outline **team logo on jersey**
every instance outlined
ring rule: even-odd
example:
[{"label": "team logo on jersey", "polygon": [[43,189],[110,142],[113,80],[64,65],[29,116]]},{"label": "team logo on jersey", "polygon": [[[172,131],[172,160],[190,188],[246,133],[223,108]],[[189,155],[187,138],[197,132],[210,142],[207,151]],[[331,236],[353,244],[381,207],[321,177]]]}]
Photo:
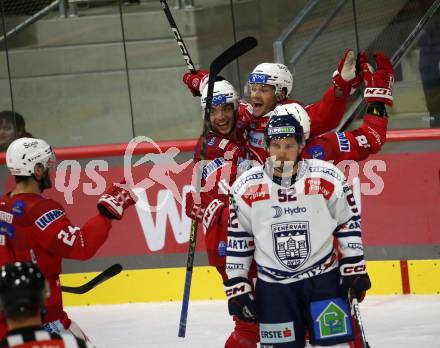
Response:
[{"label": "team logo on jersey", "polygon": [[336,133],[338,140],[340,152],[350,152],[350,143],[349,141],[344,133]]},{"label": "team logo on jersey", "polygon": [[325,152],[322,146],[318,145],[311,147],[308,151],[311,158],[320,159],[324,158],[325,154]]},{"label": "team logo on jersey", "polygon": [[212,137],[207,143],[208,146],[212,146],[214,145],[216,141],[216,137]]},{"label": "team logo on jersey", "polygon": [[293,222],[288,222],[273,224],[271,226],[273,237],[274,248],[275,254],[280,262],[286,267],[291,270],[296,270],[304,264],[310,255],[309,234],[309,222],[305,221],[297,221]]},{"label": "team logo on jersey", "polygon": [[35,222],[35,225],[41,229],[41,230],[45,230],[49,225],[64,215],[64,211],[57,209],[53,209],[40,216]]},{"label": "team logo on jersey", "polygon": [[11,210],[12,215],[21,216],[24,214],[24,209],[25,211],[26,204],[24,201],[18,200],[14,203],[14,204]]},{"label": "team logo on jersey", "polygon": [[267,200],[270,198],[268,185],[266,184],[258,184],[256,185],[250,185],[246,190],[241,197],[242,197],[242,199],[247,205],[251,207],[253,203],[259,201],[263,200]]}]

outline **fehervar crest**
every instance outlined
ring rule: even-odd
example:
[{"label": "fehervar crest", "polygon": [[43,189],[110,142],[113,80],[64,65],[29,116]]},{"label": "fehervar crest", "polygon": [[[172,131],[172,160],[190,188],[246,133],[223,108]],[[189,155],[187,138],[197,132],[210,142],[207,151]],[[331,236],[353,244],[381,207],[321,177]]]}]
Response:
[{"label": "fehervar crest", "polygon": [[287,222],[272,224],[271,227],[273,236],[274,250],[275,254],[280,262],[286,267],[291,270],[296,270],[306,262],[310,254],[309,237],[309,222],[305,221],[298,221],[294,222]]}]

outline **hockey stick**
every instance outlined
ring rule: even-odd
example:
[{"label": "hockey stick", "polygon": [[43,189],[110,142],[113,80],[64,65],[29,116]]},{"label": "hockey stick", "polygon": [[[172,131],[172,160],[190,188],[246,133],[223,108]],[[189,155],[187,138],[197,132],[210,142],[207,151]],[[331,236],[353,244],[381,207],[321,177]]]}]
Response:
[{"label": "hockey stick", "polygon": [[166,0],[160,0],[160,2],[167,18],[170,26],[178,45],[180,49],[187,66],[191,73],[195,73],[196,71],[195,67],[190,57],[186,46],[181,35],[176,23],[174,19],[167,3]]},{"label": "hockey stick", "polygon": [[[201,163],[203,162],[206,150],[206,139],[209,128],[209,119],[211,114],[214,83],[217,76],[224,67],[239,57],[257,46],[257,40],[252,37],[246,37],[230,47],[216,58],[214,60],[210,66],[207,95],[202,136],[200,159],[200,163],[197,174],[197,192],[200,192],[202,174],[201,176],[202,167]],[[197,235],[197,220],[192,220],[191,231],[189,241],[189,248],[187,257],[187,261],[185,281],[178,335],[180,337],[185,337],[191,284]]]},{"label": "hockey stick", "polygon": [[349,293],[349,299],[352,310],[354,314],[361,338],[362,348],[371,348],[369,344],[366,339],[365,333],[359,307],[358,301],[351,291]]},{"label": "hockey stick", "polygon": [[[393,66],[396,67],[402,58],[408,51],[423,28],[426,24],[432,17],[440,7],[440,0],[436,0],[427,11],[420,20],[410,33],[402,44],[393,55],[390,60]],[[349,116],[345,119],[340,127],[338,127],[338,131],[341,132],[345,131],[353,120],[357,117],[364,108],[366,104],[363,102],[363,98],[359,97],[353,104],[350,110]]]},{"label": "hockey stick", "polygon": [[61,286],[61,291],[76,294],[83,294],[93,289],[100,284],[110,279],[115,276],[121,272],[123,268],[120,264],[114,264],[83,285],[75,287],[67,286]]}]

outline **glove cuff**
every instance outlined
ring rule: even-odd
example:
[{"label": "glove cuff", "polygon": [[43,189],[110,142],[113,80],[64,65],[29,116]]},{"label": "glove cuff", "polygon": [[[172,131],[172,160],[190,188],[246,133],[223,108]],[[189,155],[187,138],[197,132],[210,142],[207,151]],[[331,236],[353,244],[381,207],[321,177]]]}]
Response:
[{"label": "glove cuff", "polygon": [[360,256],[356,257],[349,257],[345,258],[340,261],[340,272],[341,276],[350,276],[363,274],[367,274],[366,267],[366,263],[364,258]]},{"label": "glove cuff", "polygon": [[224,203],[218,199],[214,199],[214,200],[210,202],[208,206],[205,210],[204,213],[202,220],[203,225],[205,229],[208,229],[212,223],[215,218],[216,218],[218,214],[217,213],[218,210],[223,208],[224,207]]},{"label": "glove cuff", "polygon": [[391,106],[393,102],[392,90],[387,88],[386,88],[367,87],[369,88],[365,88],[364,94],[364,98],[369,102],[368,98],[369,100],[373,102],[375,101],[379,101]]},{"label": "glove cuff", "polygon": [[250,283],[249,280],[243,277],[235,277],[237,278],[232,278],[225,281],[224,284],[224,289],[228,300],[235,297],[248,293],[252,293],[252,288]]}]

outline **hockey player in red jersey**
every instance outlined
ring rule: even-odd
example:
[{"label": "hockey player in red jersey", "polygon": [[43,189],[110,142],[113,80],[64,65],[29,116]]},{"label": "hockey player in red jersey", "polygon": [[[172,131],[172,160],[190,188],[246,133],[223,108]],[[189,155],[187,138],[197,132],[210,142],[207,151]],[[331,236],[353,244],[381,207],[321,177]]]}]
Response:
[{"label": "hockey player in red jersey", "polygon": [[[225,265],[226,237],[227,231],[224,227],[227,221],[218,221],[217,218],[222,215],[218,209],[222,210],[228,203],[229,186],[235,181],[239,165],[246,158],[246,142],[235,129],[238,106],[238,96],[232,85],[225,80],[215,82],[213,94],[213,105],[210,117],[210,124],[211,128],[207,135],[204,167],[202,173],[202,189],[207,194],[200,196],[191,191],[186,197],[186,214],[190,217],[202,222],[205,233],[205,241],[209,263],[217,269],[223,280],[226,280]],[[235,327],[225,344],[225,348],[255,348],[259,340],[258,325],[254,323],[245,323],[234,316]],[[197,142],[194,159],[196,163],[200,160],[201,138]],[[202,94],[202,109],[205,109],[206,103],[207,87]],[[256,272],[254,268],[249,275],[256,277]]]},{"label": "hockey player in red jersey", "polygon": [[[237,131],[243,133],[247,140],[251,158],[263,163],[266,156],[264,141],[264,130],[276,105],[297,102],[288,98],[292,92],[293,82],[293,76],[285,65],[274,63],[262,63],[257,66],[249,76],[249,84],[251,92],[251,103],[241,100],[239,104],[239,109],[237,119]],[[341,60],[337,69],[333,75],[333,86],[329,88],[319,102],[305,106],[311,120],[311,126],[310,133],[312,137],[322,134],[335,128],[340,121],[346,109],[348,97],[362,84],[362,75],[360,70],[356,69],[356,58],[353,50],[347,50]],[[207,73],[204,69],[195,73],[186,73],[183,78],[184,83],[189,87],[193,95],[197,95],[197,88],[203,88],[207,80]],[[360,62],[365,61],[366,57],[363,53],[359,57]]]},{"label": "hockey player in red jersey", "polygon": [[60,334],[46,332],[42,326],[42,321],[41,314],[44,309],[46,300],[49,296],[49,290],[47,281],[38,266],[31,262],[16,262],[9,264],[3,265],[0,270],[0,307],[7,321],[9,330],[5,339],[0,342],[0,347],[31,348],[92,348],[91,344],[66,332]]},{"label": "hockey player in red jersey", "polygon": [[366,63],[362,65],[365,87],[364,98],[367,103],[367,111],[363,118],[363,122],[360,127],[352,131],[338,132],[330,132],[317,137],[309,137],[310,121],[306,112],[297,104],[288,104],[278,107],[274,113],[291,114],[300,122],[305,132],[306,144],[302,151],[302,158],[315,158],[328,161],[332,161],[336,164],[344,160],[362,161],[370,155],[378,152],[386,140],[386,134],[388,121],[388,117],[385,105],[392,106],[393,102],[392,94],[394,81],[394,70],[392,65],[388,58],[382,53],[378,52],[374,56],[377,68],[373,73],[371,66]]},{"label": "hockey player in red jersey", "polygon": [[[46,329],[51,332],[72,331],[76,336],[84,338],[84,334],[68,317],[63,308],[59,276],[61,272],[61,265],[64,258],[83,260],[91,258],[107,239],[114,219],[120,220],[127,208],[135,203],[135,196],[121,184],[112,184],[98,200],[98,210],[96,215],[88,220],[82,227],[77,227],[69,220],[62,205],[55,201],[41,196],[42,192],[52,186],[49,174],[50,167],[54,160],[54,154],[49,144],[40,139],[26,138],[20,138],[9,144],[6,155],[6,165],[15,179],[16,184],[14,189],[0,199],[0,223],[1,227],[0,244],[0,265],[17,261],[33,261],[38,265],[46,277],[50,287],[50,293],[43,318],[43,322]],[[0,338],[4,337],[6,327],[2,327]]]},{"label": "hockey player in red jersey", "polygon": [[[365,79],[366,89],[364,95],[368,105],[367,113],[364,117],[364,122],[360,128],[342,133],[331,133],[309,139],[301,154],[302,158],[316,158],[338,162],[347,159],[359,161],[365,159],[370,154],[378,152],[385,141],[387,122],[385,104],[392,105],[393,72],[392,65],[382,53],[377,53],[375,57],[377,68],[376,72],[372,72],[367,63],[362,66]],[[193,194],[188,194],[186,206],[188,216],[203,221],[207,229],[206,240],[212,240],[207,245],[209,259],[216,257],[218,264],[224,265],[224,247],[226,243],[225,237],[228,224],[228,217],[224,213],[228,204],[224,199],[219,200],[212,198],[216,190],[205,189],[198,197],[199,201],[195,203]],[[222,151],[218,151],[215,156],[208,155],[207,160],[216,157],[216,161],[208,162],[205,173],[211,176],[218,183],[209,188],[226,187],[231,185],[235,179],[235,174],[232,180],[225,180],[226,175],[222,175],[226,160],[220,158]],[[304,129],[306,138],[310,137],[310,120],[307,113],[299,104],[293,103],[277,107],[276,113],[282,112],[293,115],[301,124]],[[218,179],[222,177],[223,183]],[[234,346],[229,347],[241,347],[240,345]],[[218,162],[214,165],[210,164]]]}]

